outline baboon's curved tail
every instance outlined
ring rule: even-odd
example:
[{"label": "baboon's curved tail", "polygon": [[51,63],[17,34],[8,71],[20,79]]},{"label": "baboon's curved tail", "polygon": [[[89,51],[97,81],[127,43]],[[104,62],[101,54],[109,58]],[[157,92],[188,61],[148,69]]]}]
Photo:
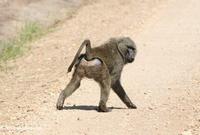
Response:
[{"label": "baboon's curved tail", "polygon": [[68,68],[68,72],[72,72],[71,71],[74,65],[78,59],[82,50],[85,45],[86,47],[86,56],[89,52],[90,53],[91,48],[91,44],[89,39],[85,39],[82,43],[77,52],[72,62]]}]

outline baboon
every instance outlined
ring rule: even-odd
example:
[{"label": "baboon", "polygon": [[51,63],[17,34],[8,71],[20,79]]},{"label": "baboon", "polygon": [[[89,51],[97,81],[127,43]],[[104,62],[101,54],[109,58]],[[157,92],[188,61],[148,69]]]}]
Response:
[{"label": "baboon", "polygon": [[[103,112],[108,112],[109,110],[106,105],[110,91],[111,87],[114,91],[125,104],[128,108],[132,108],[136,109],[138,107],[131,102],[120,82],[122,70],[125,64],[133,62],[135,58],[137,51],[135,43],[128,37],[121,37],[117,38],[111,38],[103,44],[97,47],[91,48],[90,40],[86,39],[83,42],[75,56],[71,64],[68,69],[69,73],[72,69],[74,65],[75,67],[74,72],[72,78],[69,83],[64,90],[62,90],[59,96],[56,106],[58,110],[62,110],[65,98],[71,95],[80,85],[81,80],[85,77],[94,79],[95,81],[99,83],[101,89],[100,96],[100,100],[98,108],[98,111]],[[86,51],[84,54],[80,54],[84,46],[86,46]]]}]

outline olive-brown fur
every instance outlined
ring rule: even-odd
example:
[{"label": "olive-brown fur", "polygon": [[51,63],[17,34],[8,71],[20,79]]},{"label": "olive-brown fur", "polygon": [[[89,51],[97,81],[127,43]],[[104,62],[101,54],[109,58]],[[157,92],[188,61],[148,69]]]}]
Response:
[{"label": "olive-brown fur", "polygon": [[[69,68],[68,67],[68,72],[70,72],[75,65],[75,69],[71,80],[67,86],[61,93],[58,99],[57,104],[57,109],[60,109],[59,110],[63,108],[64,101],[66,97],[70,96],[80,85],[81,80],[85,77],[89,78],[93,78],[95,81],[99,83],[101,90],[101,95],[99,105],[99,111],[105,112],[109,111],[106,105],[106,103],[108,99],[111,87],[114,91],[125,104],[130,108],[136,108],[136,107],[131,101],[125,92],[120,82],[121,74],[122,71],[125,64],[130,63],[134,61],[137,50],[134,42],[128,37],[121,37],[119,38],[112,38],[103,44],[97,47],[93,48],[91,48],[90,42],[89,40],[85,40],[82,44],[77,53]],[[81,55],[80,56],[81,49],[82,51],[83,46],[86,46],[86,53]]]}]

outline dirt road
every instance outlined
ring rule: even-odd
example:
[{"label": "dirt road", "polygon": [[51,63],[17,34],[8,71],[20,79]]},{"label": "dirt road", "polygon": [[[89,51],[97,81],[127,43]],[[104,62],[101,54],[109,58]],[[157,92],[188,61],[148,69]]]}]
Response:
[{"label": "dirt road", "polygon": [[[147,0],[142,1],[102,0],[81,8],[74,18],[67,21],[54,32],[48,35],[39,41],[33,43],[30,53],[15,61],[9,63],[9,66],[14,68],[7,73],[0,73],[0,133],[5,134],[34,134],[60,135],[64,134],[75,135],[139,135],[175,135],[182,134],[187,135],[196,134],[200,134],[200,37],[200,1],[196,0],[174,0],[165,1],[153,0],[150,2]],[[82,40],[89,37],[94,45],[100,44],[111,36],[130,36],[136,43],[138,47],[138,54],[135,63],[125,67],[122,78],[122,82],[129,96],[138,107],[138,109],[134,110],[127,109],[114,93],[112,92],[109,99],[108,106],[113,108],[111,112],[107,113],[98,113],[95,109],[99,99],[99,89],[97,84],[91,80],[84,80],[80,88],[69,98],[65,101],[66,109],[58,112],[55,108],[55,104],[60,90],[63,89],[69,80],[71,74],[66,75],[66,69],[75,53]]]}]

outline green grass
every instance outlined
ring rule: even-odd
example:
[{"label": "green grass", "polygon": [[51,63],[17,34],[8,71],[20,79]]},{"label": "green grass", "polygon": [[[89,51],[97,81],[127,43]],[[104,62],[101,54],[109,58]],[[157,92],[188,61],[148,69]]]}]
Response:
[{"label": "green grass", "polygon": [[45,34],[45,30],[37,23],[33,22],[28,22],[30,23],[25,23],[25,24],[21,30],[17,37],[11,40],[5,41],[0,41],[0,46],[4,47],[3,48],[3,49],[0,53],[0,68],[2,62],[5,62],[11,59],[15,59],[17,57],[22,55],[25,51],[29,49],[29,46],[26,44],[37,39],[43,35]]}]

